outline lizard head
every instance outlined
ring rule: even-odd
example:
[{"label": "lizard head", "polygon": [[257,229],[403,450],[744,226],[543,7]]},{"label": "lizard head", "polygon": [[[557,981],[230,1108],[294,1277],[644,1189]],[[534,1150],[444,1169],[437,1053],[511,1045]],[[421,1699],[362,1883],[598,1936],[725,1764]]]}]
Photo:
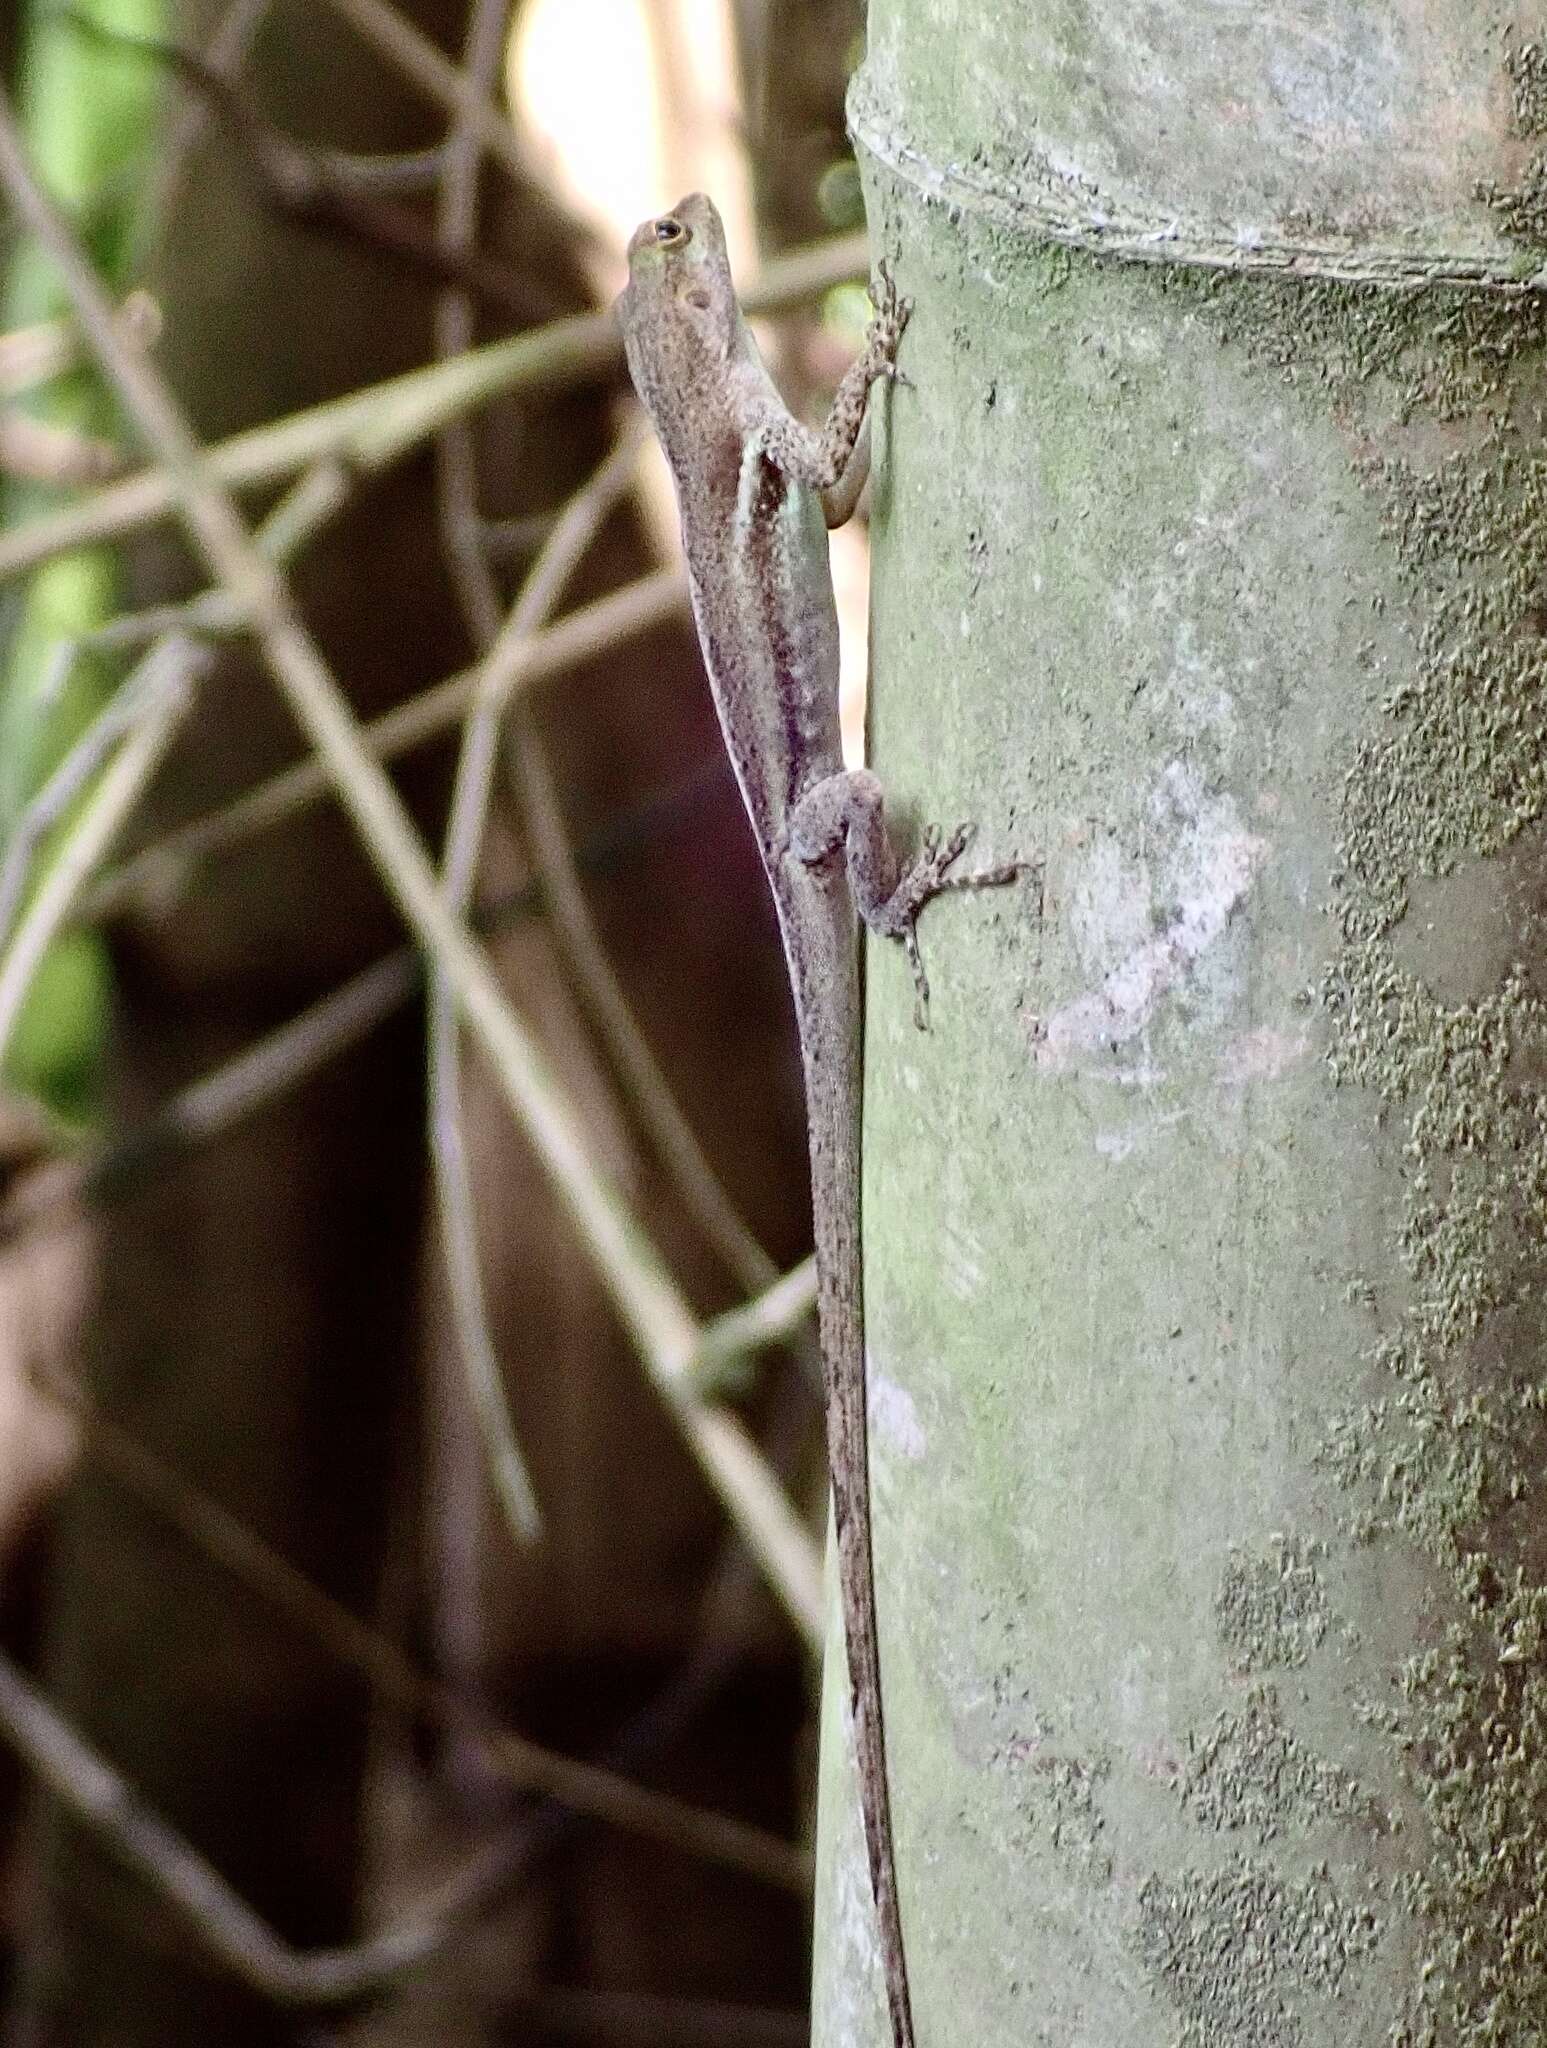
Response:
[{"label": "lizard head", "polygon": [[695,366],[728,359],[734,344],[738,312],[721,219],[710,198],[697,192],[684,198],[669,212],[644,221],[628,243],[629,281],[618,303],[631,372],[641,393],[658,381],[676,381],[682,389]]}]

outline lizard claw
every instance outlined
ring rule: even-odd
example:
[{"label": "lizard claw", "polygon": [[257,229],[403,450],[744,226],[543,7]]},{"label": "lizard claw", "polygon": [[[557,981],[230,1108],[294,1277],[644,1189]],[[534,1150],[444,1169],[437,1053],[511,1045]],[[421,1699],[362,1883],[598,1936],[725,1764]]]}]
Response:
[{"label": "lizard claw", "polygon": [[931,824],[924,831],[920,856],[906,876],[904,886],[916,910],[932,896],[952,885],[947,879],[948,871],[969,842],[974,828],[969,825],[957,826],[947,838],[938,824]]}]

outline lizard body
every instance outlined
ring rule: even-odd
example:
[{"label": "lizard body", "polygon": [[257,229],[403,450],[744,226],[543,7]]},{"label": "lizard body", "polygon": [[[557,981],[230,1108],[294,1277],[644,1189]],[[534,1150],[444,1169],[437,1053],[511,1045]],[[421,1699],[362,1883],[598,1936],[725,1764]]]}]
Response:
[{"label": "lizard body", "polygon": [[765,368],[735,296],[719,214],[700,193],[638,229],[629,243],[630,280],[618,304],[631,376],[662,443],[675,483],[697,628],[723,734],[771,886],[792,986],[805,1077],[833,1513],[863,1824],[894,2048],[913,2048],[914,2035],[893,1850],[872,1565],[860,1238],[861,989],[858,920],[906,945],[915,973],[921,1023],[927,995],[912,928],[922,904],[945,887],[1011,880],[1019,866],[947,878],[968,834],[930,835],[918,860],[904,869],[887,834],[876,777],[843,768],[838,713],[838,629],[825,530],[854,510],[869,462],[863,431],[870,384],[892,372],[907,312],[885,275],[865,351],[842,380],[825,428],[813,431],[789,415]]}]

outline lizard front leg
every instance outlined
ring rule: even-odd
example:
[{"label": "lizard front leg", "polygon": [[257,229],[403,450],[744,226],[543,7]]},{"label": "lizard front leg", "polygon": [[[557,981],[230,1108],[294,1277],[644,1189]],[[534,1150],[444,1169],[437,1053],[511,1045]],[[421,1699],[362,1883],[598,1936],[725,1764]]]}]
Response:
[{"label": "lizard front leg", "polygon": [[805,865],[817,865],[843,850],[853,902],[867,928],[903,943],[916,984],[915,1024],[927,1029],[929,990],[916,936],[916,922],[922,908],[932,897],[953,889],[1001,886],[1027,872],[1027,863],[1015,860],[959,875],[949,872],[971,837],[973,828],[964,824],[945,836],[938,827],[927,828],[919,855],[905,867],[894,845],[885,818],[881,784],[872,772],[863,769],[832,774],[815,783],[797,802],[790,815],[787,837],[788,852]]},{"label": "lizard front leg", "polygon": [[763,412],[748,424],[748,445],[772,462],[788,480],[808,486],[822,497],[827,526],[841,524],[854,510],[868,470],[868,441],[862,437],[870,389],[879,379],[899,377],[895,359],[912,305],[898,296],[889,268],[880,264],[874,298],[876,312],[868,330],[865,349],[841,378],[824,426],[813,430],[780,407],[771,416]]}]

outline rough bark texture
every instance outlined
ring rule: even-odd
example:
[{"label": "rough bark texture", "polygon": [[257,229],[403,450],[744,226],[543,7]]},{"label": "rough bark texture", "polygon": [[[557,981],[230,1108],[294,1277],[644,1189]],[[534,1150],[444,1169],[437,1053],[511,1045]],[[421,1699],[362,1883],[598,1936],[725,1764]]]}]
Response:
[{"label": "rough bark texture", "polygon": [[[914,1034],[900,964],[872,958],[866,1224],[882,1641],[904,1908],[921,2038],[1104,2048],[1466,2048],[1547,2041],[1547,1390],[1540,1337],[1547,1199],[1547,657],[1543,303],[1529,280],[1547,240],[1544,10],[1443,0],[1244,9],[1226,0],[993,10],[892,0],[873,9],[870,56],[850,98],[877,243],[916,302],[880,469],[874,644],[877,767],[923,815],[981,819],[980,852],[1043,854],[1044,887],[937,906],[921,930],[936,989],[929,1037]],[[838,1685],[829,1686],[816,1999],[819,2044],[884,2039]]]}]

